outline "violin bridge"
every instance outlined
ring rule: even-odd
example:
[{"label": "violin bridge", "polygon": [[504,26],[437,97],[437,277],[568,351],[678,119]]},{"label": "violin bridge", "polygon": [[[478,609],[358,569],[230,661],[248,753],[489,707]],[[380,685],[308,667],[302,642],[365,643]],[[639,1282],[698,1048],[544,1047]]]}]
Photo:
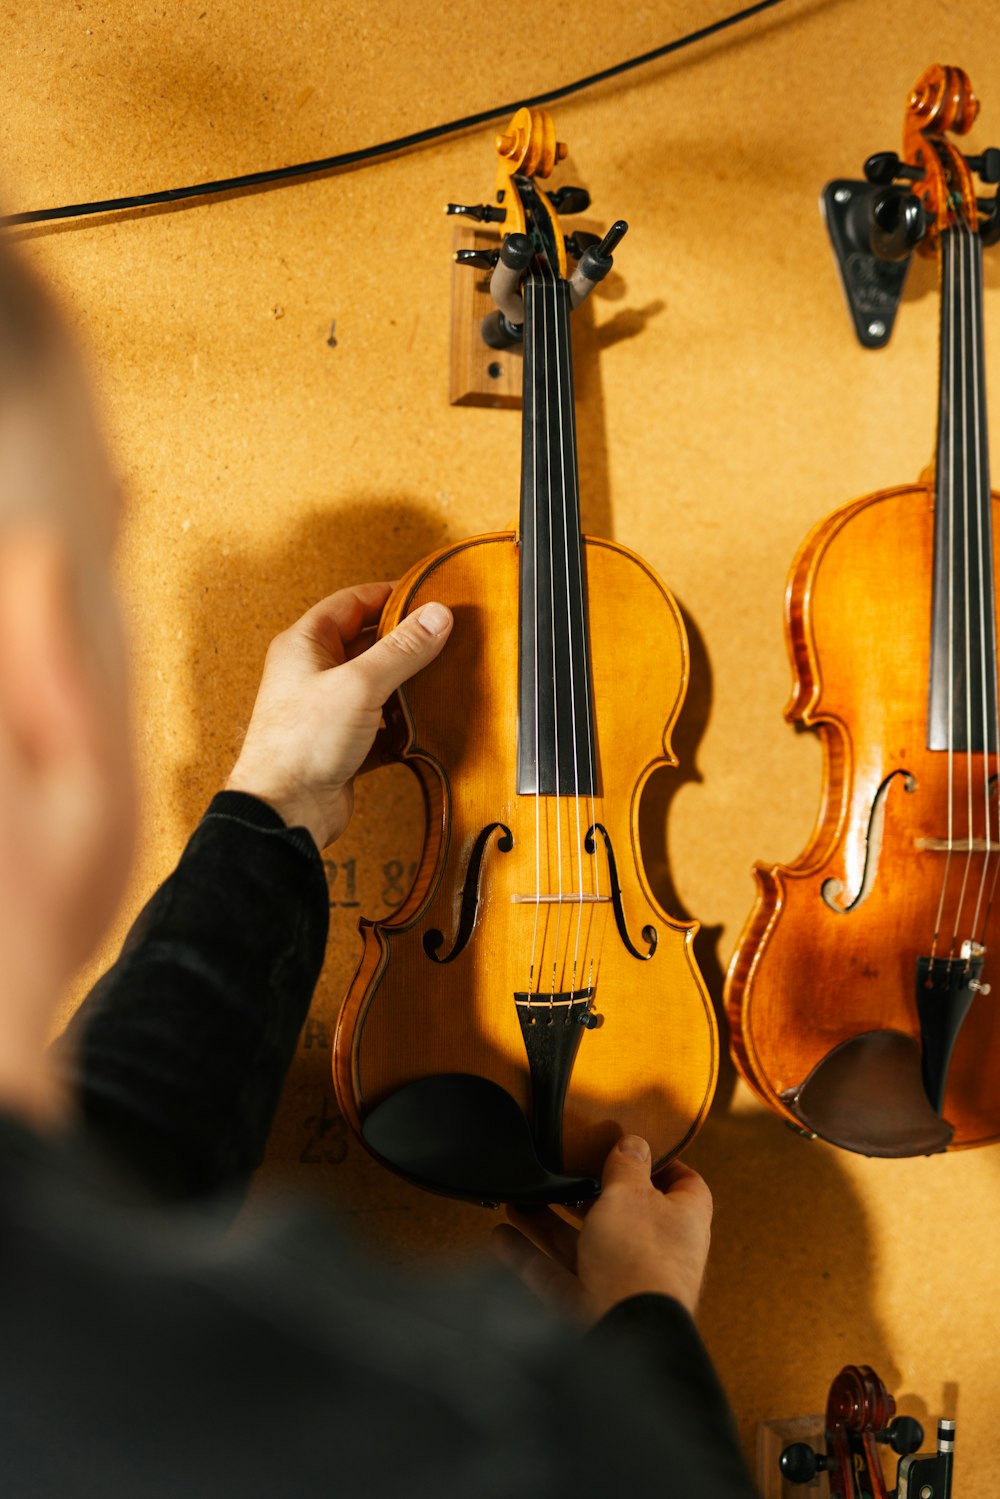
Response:
[{"label": "violin bridge", "polygon": [[584,1017],[589,1014],[589,1005],[593,995],[593,988],[588,988],[565,993],[543,993],[537,992],[531,993],[519,992],[515,994],[515,1003],[519,1008],[545,1016],[551,1010],[562,1008],[574,1011],[573,1017],[579,1024],[586,1024]]},{"label": "violin bridge", "polygon": [[977,852],[990,853],[998,848],[997,842],[976,838],[963,840],[959,839],[951,839],[917,838],[914,843],[918,851],[951,852]]},{"label": "violin bridge", "polygon": [[561,894],[511,894],[511,904],[527,904],[531,905],[556,904],[588,904],[611,903],[612,896],[577,892]]}]

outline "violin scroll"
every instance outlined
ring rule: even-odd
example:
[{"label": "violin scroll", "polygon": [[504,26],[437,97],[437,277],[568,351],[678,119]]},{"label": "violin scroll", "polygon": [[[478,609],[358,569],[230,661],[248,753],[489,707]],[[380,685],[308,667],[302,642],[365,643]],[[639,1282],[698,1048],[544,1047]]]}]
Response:
[{"label": "violin scroll", "polygon": [[862,249],[882,262],[903,262],[917,247],[924,253],[935,253],[939,234],[960,222],[990,245],[1000,238],[1000,206],[995,199],[979,199],[972,175],[977,173],[988,186],[1000,183],[1000,150],[991,147],[978,155],[964,155],[946,136],[968,134],[979,113],[979,101],[963,68],[935,65],[925,71],[910,93],[904,120],[902,157],[892,150],[874,153],[864,164],[864,177],[873,190],[854,195],[848,232],[855,250]]},{"label": "violin scroll", "polygon": [[925,70],[911,92],[908,101],[908,114],[913,120],[915,129],[922,133],[942,134],[948,132],[964,135],[971,129],[979,112],[979,101],[964,70],[958,67],[935,64]]},{"label": "violin scroll", "polygon": [[[940,1499],[948,1499],[954,1422],[940,1423],[938,1454],[914,1458],[924,1440],[924,1429],[915,1418],[896,1415],[895,1400],[874,1370],[868,1365],[846,1365],[830,1385],[826,1414],[826,1452],[817,1452],[805,1442],[794,1443],[784,1449],[779,1458],[780,1471],[788,1482],[799,1485],[811,1483],[818,1472],[827,1472],[832,1499],[849,1499],[861,1492],[873,1499],[890,1499],[877,1446],[888,1446],[900,1458],[898,1478],[934,1476],[947,1482],[933,1489]],[[904,1491],[902,1484],[893,1494]]]},{"label": "violin scroll", "polygon": [[925,243],[928,251],[934,250],[937,234],[952,227],[960,220],[974,233],[979,227],[979,208],[970,165],[960,150],[945,137],[950,134],[964,135],[970,130],[979,112],[979,103],[967,74],[959,67],[935,65],[926,70],[911,92],[904,118],[903,139],[905,163],[921,172],[918,194],[929,220]]},{"label": "violin scroll", "polygon": [[526,176],[548,177],[557,163],[566,157],[568,149],[564,142],[557,141],[553,117],[545,110],[522,107],[513,116],[506,131],[496,137],[496,148],[501,161],[500,171],[510,176],[516,172]]}]

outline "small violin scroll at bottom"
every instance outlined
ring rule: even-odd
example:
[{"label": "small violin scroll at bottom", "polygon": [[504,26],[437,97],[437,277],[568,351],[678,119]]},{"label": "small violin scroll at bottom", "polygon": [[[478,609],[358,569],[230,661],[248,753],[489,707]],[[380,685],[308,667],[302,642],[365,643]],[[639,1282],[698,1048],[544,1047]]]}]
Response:
[{"label": "small violin scroll at bottom", "polygon": [[[919,1454],[924,1437],[923,1426],[913,1417],[896,1415],[896,1402],[874,1370],[868,1365],[846,1365],[835,1378],[829,1390],[826,1414],[826,1451],[820,1453],[801,1441],[784,1448],[779,1459],[780,1471],[787,1482],[797,1485],[811,1484],[820,1471],[828,1475],[831,1499],[950,1499],[955,1431],[955,1421],[941,1419],[938,1426],[938,1444],[936,1453]],[[879,1448],[888,1448],[899,1457],[895,1489],[887,1489]]]}]

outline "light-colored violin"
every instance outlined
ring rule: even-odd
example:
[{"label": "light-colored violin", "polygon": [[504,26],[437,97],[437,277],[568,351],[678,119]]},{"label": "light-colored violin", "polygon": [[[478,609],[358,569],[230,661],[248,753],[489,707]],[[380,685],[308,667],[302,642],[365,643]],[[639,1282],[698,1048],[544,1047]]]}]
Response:
[{"label": "light-colored violin", "polygon": [[706,1114],[717,1075],[717,1039],[713,1011],[692,954],[696,923],[668,917],[649,887],[639,851],[638,814],[643,787],[656,768],[673,763],[668,736],[681,704],[688,672],[688,648],[678,606],[650,567],[621,545],[581,535],[570,331],[571,312],[611,268],[611,252],[628,227],[619,221],[600,243],[564,236],[557,210],[587,207],[581,188],[546,193],[539,184],[565,154],[545,111],[521,109],[498,140],[498,182],[492,203],[458,211],[499,227],[503,242],[487,258],[496,308],[482,332],[492,346],[523,345],[522,476],[518,530],[473,537],[417,563],[396,586],[381,619],[383,632],[430,598],[454,611],[455,629],[443,656],[402,689],[386,711],[403,761],[417,774],[427,807],[426,839],[413,888],[390,919],[361,922],[364,953],[340,1015],[333,1056],[340,1109],[374,1156],[420,1186],[476,1200],[573,1202],[595,1195],[602,1159],[624,1129],[650,1139],[655,1163],[663,1164],[692,1138]]}]

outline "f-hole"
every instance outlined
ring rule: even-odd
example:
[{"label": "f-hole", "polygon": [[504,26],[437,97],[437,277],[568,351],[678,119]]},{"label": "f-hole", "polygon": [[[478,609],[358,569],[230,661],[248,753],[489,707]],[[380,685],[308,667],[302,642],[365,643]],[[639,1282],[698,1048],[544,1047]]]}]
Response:
[{"label": "f-hole", "polygon": [[891,782],[898,776],[903,777],[904,790],[911,795],[916,789],[917,783],[913,774],[905,770],[896,770],[884,779],[875,794],[870,815],[866,843],[865,863],[860,887],[854,899],[845,906],[840,899],[844,888],[842,880],[832,876],[822,882],[820,893],[825,904],[834,914],[843,915],[849,914],[860,906],[870,893],[876,879],[883,838],[886,799]]},{"label": "f-hole", "polygon": [[650,923],[642,927],[641,936],[648,945],[648,949],[644,954],[632,942],[628,930],[624,912],[615,856],[610,836],[602,824],[596,823],[587,832],[584,845],[588,854],[594,854],[596,846],[595,833],[600,833],[604,842],[608,861],[612,903],[618,932],[624,946],[631,955],[641,961],[647,961],[653,957],[658,943],[658,932]]},{"label": "f-hole", "polygon": [[512,849],[514,840],[510,829],[500,821],[485,826],[477,837],[470,856],[462,892],[458,931],[451,952],[441,957],[439,951],[445,939],[444,933],[437,929],[429,929],[423,936],[423,946],[426,956],[436,963],[446,964],[458,957],[470,940],[475,924],[480,899],[479,890],[481,868],[490,837],[498,830],[502,835],[497,842],[498,850],[505,853]]}]

